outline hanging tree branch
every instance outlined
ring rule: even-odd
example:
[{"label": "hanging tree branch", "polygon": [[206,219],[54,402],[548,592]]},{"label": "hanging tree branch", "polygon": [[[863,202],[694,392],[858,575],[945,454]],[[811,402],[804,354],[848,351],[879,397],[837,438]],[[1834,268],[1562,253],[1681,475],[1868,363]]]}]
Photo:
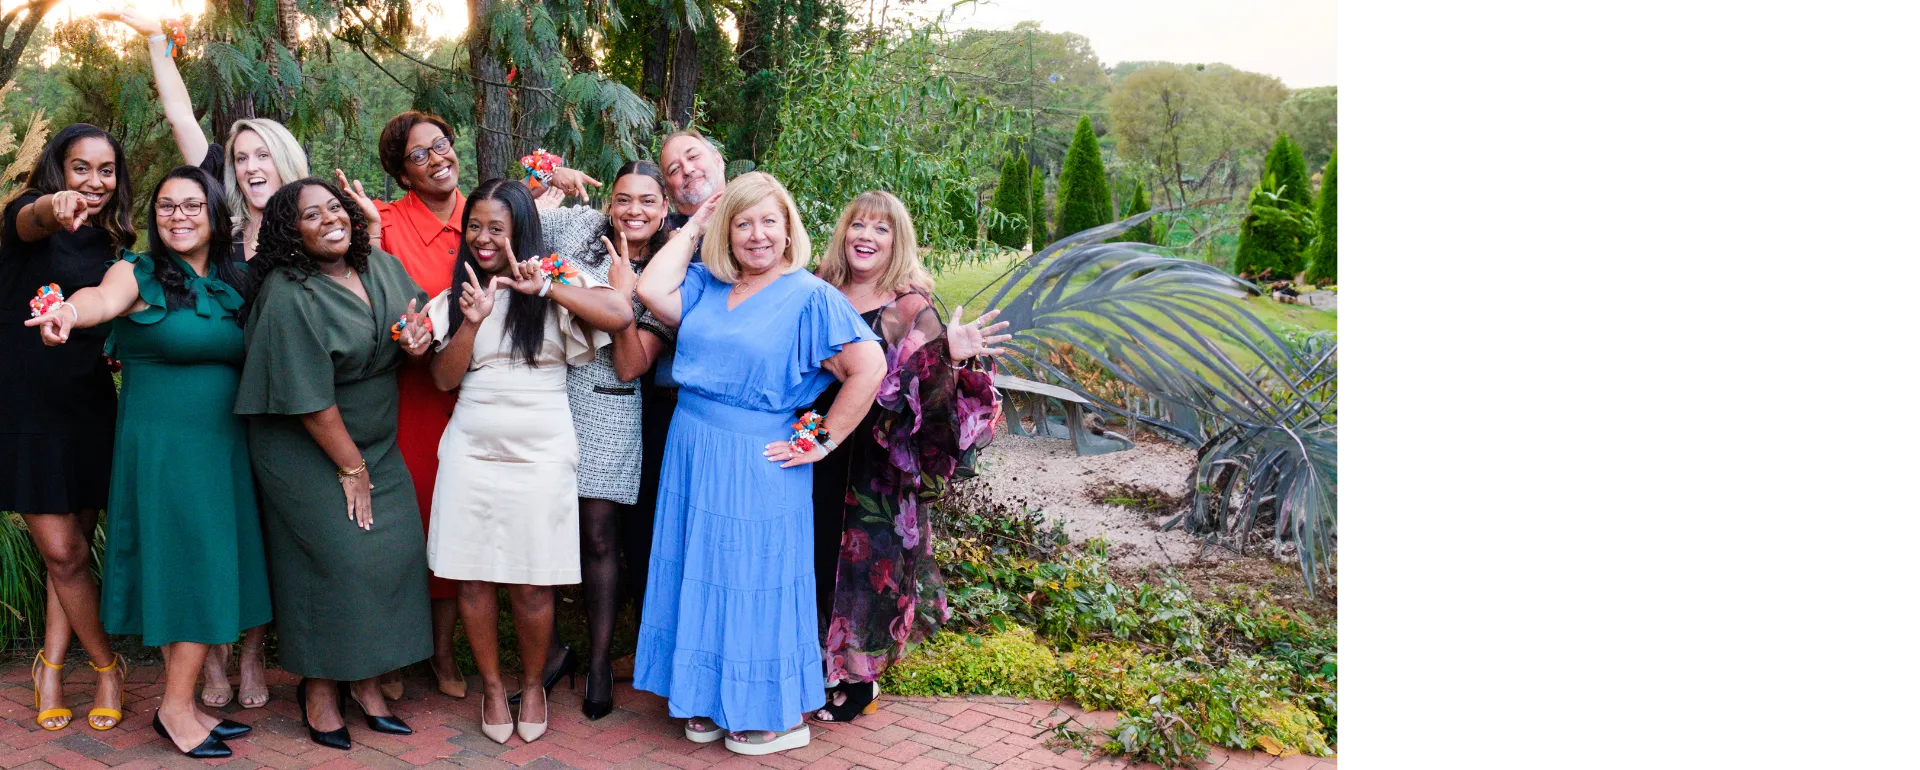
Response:
[{"label": "hanging tree branch", "polygon": [[[370,34],[385,47],[395,52],[421,66],[440,72],[470,79],[481,84],[526,92],[554,94],[555,88],[535,87],[495,81],[470,73],[465,73],[421,59],[386,38],[356,13],[355,20],[360,23],[355,27],[355,31]],[[359,46],[353,41],[335,33],[334,37]],[[368,53],[361,48],[363,54]]]}]

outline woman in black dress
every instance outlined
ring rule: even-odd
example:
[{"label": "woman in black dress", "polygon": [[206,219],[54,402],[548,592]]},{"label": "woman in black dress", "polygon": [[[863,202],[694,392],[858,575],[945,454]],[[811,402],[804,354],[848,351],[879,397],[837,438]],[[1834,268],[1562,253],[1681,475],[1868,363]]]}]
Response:
[{"label": "woman in black dress", "polygon": [[[57,284],[67,293],[98,285],[121,250],[137,240],[131,224],[131,190],[121,145],[103,130],[88,124],[72,124],[53,135],[31,173],[26,190],[5,204],[0,220],[0,356],[10,370],[0,380],[0,509],[23,513],[31,537],[46,564],[48,589],[45,643],[32,668],[38,723],[45,730],[64,729],[73,715],[63,704],[60,681],[68,647],[76,635],[100,675],[88,722],[96,730],[110,729],[121,720],[123,670],[111,649],[99,616],[99,591],[90,574],[91,545],[99,511],[106,504],[116,409],[115,388],[103,352],[107,326],[75,331],[65,346],[43,346],[37,329],[26,327],[30,302],[42,285]],[[71,313],[73,307],[59,304],[46,312]]]}]

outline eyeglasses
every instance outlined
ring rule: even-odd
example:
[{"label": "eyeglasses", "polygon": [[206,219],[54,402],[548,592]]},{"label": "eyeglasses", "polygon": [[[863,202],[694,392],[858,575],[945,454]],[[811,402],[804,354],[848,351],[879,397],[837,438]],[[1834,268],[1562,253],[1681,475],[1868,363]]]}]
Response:
[{"label": "eyeglasses", "polygon": [[407,154],[406,159],[412,166],[425,166],[429,157],[428,153],[429,149],[435,154],[448,157],[452,152],[451,141],[444,135],[435,140],[428,148],[419,148]]},{"label": "eyeglasses", "polygon": [[177,212],[183,213],[188,217],[198,216],[206,210],[207,206],[206,201],[196,200],[190,200],[177,204],[170,202],[155,203],[155,212],[159,218],[170,218]]}]

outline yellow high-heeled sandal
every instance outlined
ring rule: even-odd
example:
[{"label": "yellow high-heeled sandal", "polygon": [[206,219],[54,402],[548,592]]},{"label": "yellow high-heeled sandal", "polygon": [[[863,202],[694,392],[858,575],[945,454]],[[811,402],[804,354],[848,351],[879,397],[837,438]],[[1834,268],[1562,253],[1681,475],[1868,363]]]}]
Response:
[{"label": "yellow high-heeled sandal", "polygon": [[[88,715],[88,725],[94,729],[101,731],[109,730],[118,725],[125,716],[120,709],[97,707],[89,710]],[[125,682],[124,669],[121,665],[122,657],[115,652],[113,661],[104,667],[93,665],[92,660],[88,662],[89,667],[102,676],[114,671],[119,670],[121,678],[121,698],[124,702],[124,686]],[[105,717],[111,719],[109,723],[103,726],[92,721],[95,717]]]},{"label": "yellow high-heeled sandal", "polygon": [[[62,730],[71,723],[72,711],[67,708],[56,708],[40,710],[41,696],[38,684],[38,677],[42,666],[55,671],[64,670],[64,664],[53,664],[45,660],[43,649],[37,652],[31,674],[33,680],[34,708],[39,711],[35,721],[43,730],[52,731]],[[47,721],[56,718],[62,718],[66,720],[55,726],[48,726]]]}]

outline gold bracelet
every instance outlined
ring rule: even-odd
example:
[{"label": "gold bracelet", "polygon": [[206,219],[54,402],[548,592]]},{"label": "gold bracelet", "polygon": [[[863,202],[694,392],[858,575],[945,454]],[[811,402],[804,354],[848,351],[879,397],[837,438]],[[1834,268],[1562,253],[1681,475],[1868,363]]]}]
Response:
[{"label": "gold bracelet", "polygon": [[350,469],[341,469],[337,470],[337,477],[343,480],[364,474],[368,468],[364,457],[357,467]]}]

